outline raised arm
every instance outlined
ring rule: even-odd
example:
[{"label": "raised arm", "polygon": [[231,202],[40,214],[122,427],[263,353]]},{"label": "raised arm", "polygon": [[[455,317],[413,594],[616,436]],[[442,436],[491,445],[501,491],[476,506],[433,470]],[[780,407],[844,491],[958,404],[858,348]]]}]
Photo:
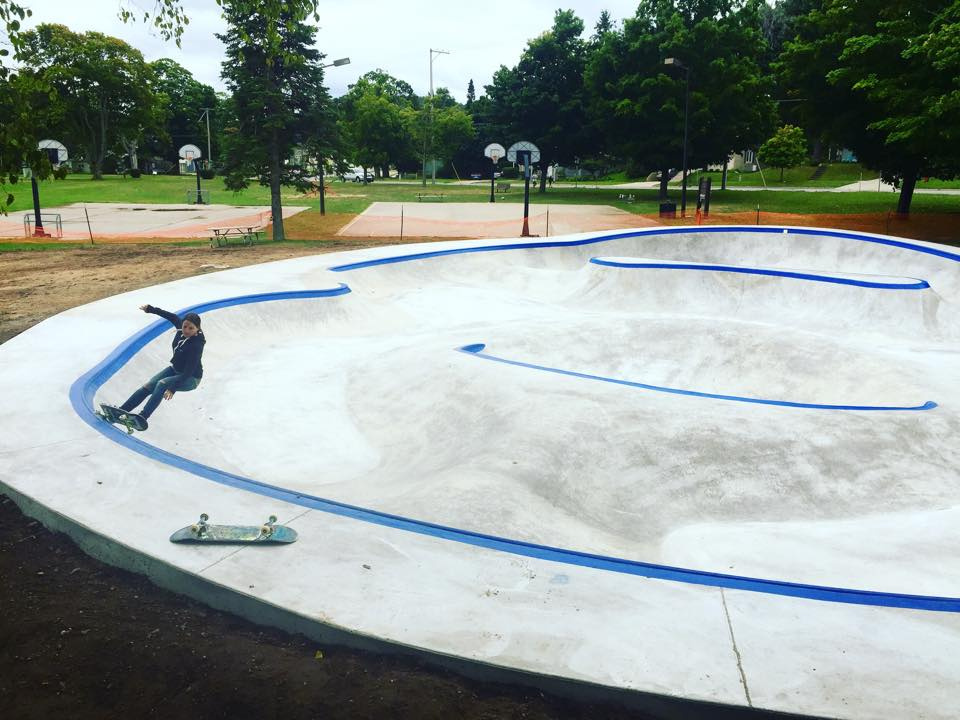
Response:
[{"label": "raised arm", "polygon": [[182,322],[181,318],[175,314],[153,306],[148,304],[140,306],[141,310],[147,313],[159,315],[173,324],[178,329],[180,329]]}]

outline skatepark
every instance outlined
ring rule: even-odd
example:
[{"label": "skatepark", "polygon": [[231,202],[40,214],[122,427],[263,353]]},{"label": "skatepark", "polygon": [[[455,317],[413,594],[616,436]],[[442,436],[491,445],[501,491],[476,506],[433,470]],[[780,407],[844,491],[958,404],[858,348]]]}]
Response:
[{"label": "skatepark", "polygon": [[[826,717],[950,717],[960,664],[960,577],[955,573],[960,494],[956,487],[958,396],[953,369],[960,346],[960,256],[943,246],[882,236],[801,228],[717,227],[623,229],[526,239],[451,241],[322,255],[215,273],[120,295],[59,314],[0,346],[5,434],[0,460],[6,493],[44,523],[67,532],[92,553],[219,607],[321,639],[417,653],[470,670],[570,682],[658,702],[681,701]],[[142,303],[201,313],[207,343],[201,387],[160,406],[147,433],[129,435],[93,416],[99,402],[117,403],[168,361],[171,329],[136,310]],[[179,546],[167,538],[203,513],[216,523],[260,524],[273,514],[300,535],[290,546]]]}]

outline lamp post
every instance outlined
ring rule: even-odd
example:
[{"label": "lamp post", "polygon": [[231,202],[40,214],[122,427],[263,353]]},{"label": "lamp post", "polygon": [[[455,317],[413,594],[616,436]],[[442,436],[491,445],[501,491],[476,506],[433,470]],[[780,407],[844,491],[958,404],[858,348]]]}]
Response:
[{"label": "lamp post", "polygon": [[[432,102],[433,92],[433,73],[432,71],[434,56],[441,54],[451,54],[447,51],[429,48],[429,93],[428,97],[431,101],[430,103],[429,126],[429,137],[430,141],[429,146],[432,155],[433,127],[433,106]],[[423,146],[423,174],[422,185],[426,186],[426,169],[427,147],[427,135],[425,132]],[[432,161],[432,183],[435,183],[435,162]]]},{"label": "lamp post", "polygon": [[[321,216],[325,216],[325,183],[324,176],[323,157],[318,157],[319,190],[320,212]],[[322,65],[321,69],[332,67],[337,67],[350,64],[350,58],[346,57],[335,60],[330,63]]]},{"label": "lamp post", "polygon": [[687,157],[688,135],[689,97],[689,89],[690,69],[679,60],[673,57],[664,59],[664,65],[680,69],[684,71],[685,75],[685,82],[684,123],[684,130],[682,160],[682,182],[681,205],[681,217],[685,217],[687,185]]}]

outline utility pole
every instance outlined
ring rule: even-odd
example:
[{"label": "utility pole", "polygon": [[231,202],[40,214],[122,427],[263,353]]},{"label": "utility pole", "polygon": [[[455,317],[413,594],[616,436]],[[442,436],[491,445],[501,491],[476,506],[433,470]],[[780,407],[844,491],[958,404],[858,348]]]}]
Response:
[{"label": "utility pole", "polygon": [[[428,98],[430,103],[429,126],[429,144],[430,154],[433,155],[433,91],[433,73],[432,71],[434,56],[441,54],[451,54],[447,51],[441,50],[429,49],[429,93]],[[427,136],[426,133],[424,138],[423,165],[423,178],[422,185],[426,186]],[[435,165],[435,161],[431,156],[432,183],[435,184],[436,170]]]}]

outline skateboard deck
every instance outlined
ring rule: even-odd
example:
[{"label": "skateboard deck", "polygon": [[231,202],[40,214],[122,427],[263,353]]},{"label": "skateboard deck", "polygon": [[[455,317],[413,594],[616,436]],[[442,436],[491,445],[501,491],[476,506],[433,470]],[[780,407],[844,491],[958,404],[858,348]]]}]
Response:
[{"label": "skateboard deck", "polygon": [[205,512],[198,522],[177,531],[171,535],[170,541],[177,543],[246,544],[269,543],[293,543],[298,537],[296,530],[283,525],[275,525],[277,518],[271,515],[266,523],[260,526],[212,525],[208,523],[209,517]]},{"label": "skateboard deck", "polygon": [[100,417],[110,423],[121,425],[126,428],[128,434],[132,434],[134,430],[143,431],[148,428],[147,420],[141,416],[135,413],[129,413],[117,407],[106,404],[100,404],[101,410],[95,413]]}]

